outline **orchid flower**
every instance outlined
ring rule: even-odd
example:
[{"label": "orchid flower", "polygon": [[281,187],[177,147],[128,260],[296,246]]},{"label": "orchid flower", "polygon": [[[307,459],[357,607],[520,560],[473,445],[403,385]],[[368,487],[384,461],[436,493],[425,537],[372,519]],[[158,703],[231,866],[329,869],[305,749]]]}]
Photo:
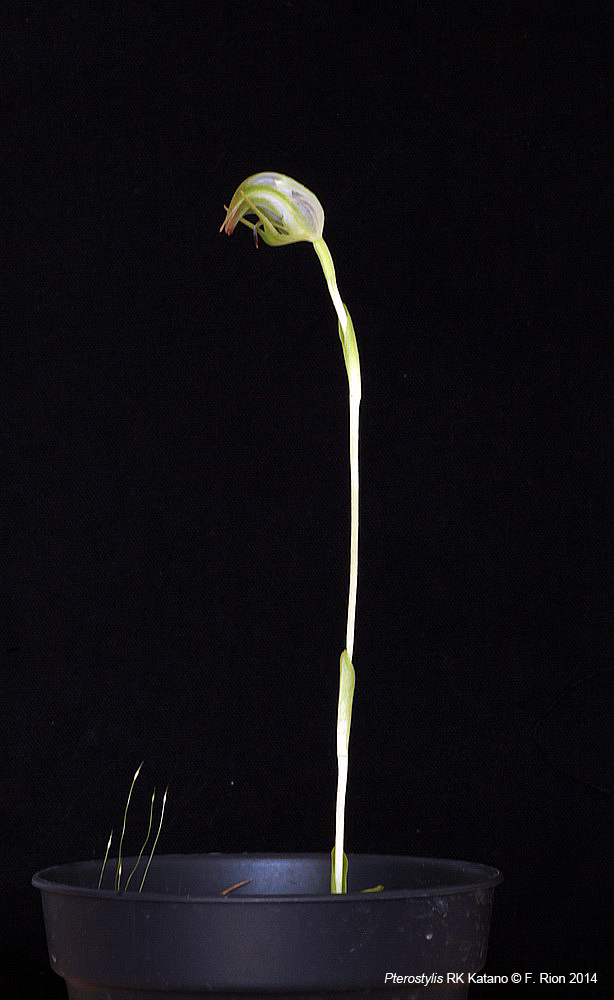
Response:
[{"label": "orchid flower", "polygon": [[[249,226],[272,247],[305,240],[312,242],[322,237],[324,214],[322,206],[313,193],[299,183],[284,175],[269,173],[259,173],[248,178],[242,183],[233,196],[221,229],[231,236],[239,220]],[[256,215],[259,221],[255,224],[245,219],[246,214]]]},{"label": "orchid flower", "polygon": [[[340,678],[337,723],[337,750],[338,772],[335,830],[335,845],[332,852],[331,892],[338,893],[347,891],[347,859],[344,853],[344,824],[348,766],[348,750],[355,677],[352,661],[354,640],[357,585],[359,480],[358,475],[358,442],[361,387],[359,355],[351,317],[339,294],[332,257],[323,238],[324,212],[321,204],[315,195],[300,183],[282,174],[267,171],[250,176],[239,186],[232,198],[220,230],[231,236],[239,221],[251,228],[257,247],[259,235],[271,247],[302,241],[311,242],[320,261],[338,320],[338,326],[349,383],[349,429],[351,517],[350,538],[350,565],[346,644],[340,658]],[[256,222],[246,219],[248,215],[255,216]]]}]

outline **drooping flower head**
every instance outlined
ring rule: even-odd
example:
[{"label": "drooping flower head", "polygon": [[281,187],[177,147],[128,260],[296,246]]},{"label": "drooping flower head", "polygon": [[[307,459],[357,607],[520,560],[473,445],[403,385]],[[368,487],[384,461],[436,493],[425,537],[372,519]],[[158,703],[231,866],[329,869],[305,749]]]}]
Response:
[{"label": "drooping flower head", "polygon": [[[282,174],[270,172],[256,174],[249,177],[239,186],[232,198],[220,230],[231,236],[239,220],[252,228],[256,239],[259,235],[268,245],[277,246],[300,241],[314,242],[322,238],[324,219],[324,212],[321,204],[315,195],[300,183]],[[248,214],[258,218],[255,223],[245,219]]]}]

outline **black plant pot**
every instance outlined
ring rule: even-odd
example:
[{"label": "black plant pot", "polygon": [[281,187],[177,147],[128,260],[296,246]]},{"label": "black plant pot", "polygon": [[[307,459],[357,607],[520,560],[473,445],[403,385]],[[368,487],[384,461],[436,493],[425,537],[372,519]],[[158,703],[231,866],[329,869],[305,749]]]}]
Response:
[{"label": "black plant pot", "polygon": [[[70,1000],[188,1000],[220,994],[226,1000],[245,996],[255,1000],[266,994],[313,1000],[332,991],[343,991],[349,999],[436,1000],[467,997],[468,974],[481,969],[485,961],[493,893],[502,876],[496,869],[466,862],[393,856],[349,855],[348,894],[330,895],[330,856],[312,854],[206,855],[154,856],[143,893],[113,890],[114,864],[107,864],[104,887],[97,890],[101,861],[90,861],[49,868],[34,875],[33,885],[41,890],[51,966],[66,981]],[[247,878],[250,883],[221,896],[223,890]],[[365,893],[361,890],[383,883],[384,891]],[[123,870],[128,873],[137,859],[126,858]],[[432,977],[428,983],[416,978],[423,974]],[[462,973],[461,982],[449,977]]]}]

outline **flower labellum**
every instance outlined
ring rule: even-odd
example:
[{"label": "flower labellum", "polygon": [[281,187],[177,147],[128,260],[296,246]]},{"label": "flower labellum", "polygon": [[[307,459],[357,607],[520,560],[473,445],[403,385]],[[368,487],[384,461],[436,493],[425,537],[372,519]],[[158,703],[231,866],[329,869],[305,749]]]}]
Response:
[{"label": "flower labellum", "polygon": [[[315,195],[300,183],[282,174],[269,172],[256,174],[249,177],[239,186],[233,196],[220,230],[231,236],[239,221],[253,229],[256,241],[259,235],[268,245],[277,246],[300,241],[315,242],[323,237],[324,212],[321,204]],[[254,223],[245,218],[246,214],[256,216],[258,221]]]}]

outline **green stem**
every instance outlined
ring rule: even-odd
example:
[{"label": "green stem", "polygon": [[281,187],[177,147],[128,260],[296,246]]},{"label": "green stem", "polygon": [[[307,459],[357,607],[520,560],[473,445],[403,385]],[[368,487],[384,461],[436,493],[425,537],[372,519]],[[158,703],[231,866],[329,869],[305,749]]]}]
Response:
[{"label": "green stem", "polygon": [[117,864],[115,882],[115,888],[118,892],[121,887],[122,861],[122,846],[126,827],[127,815],[134,786],[144,763],[143,760],[134,774],[128,795],[124,812],[122,827],[119,843]]},{"label": "green stem", "polygon": [[350,421],[349,434],[350,452],[351,512],[350,574],[346,642],[346,649],[351,660],[353,652],[357,587],[358,555],[359,488],[358,455],[359,429],[359,411],[361,395],[361,381],[359,355],[353,325],[348,311],[339,294],[333,261],[324,239],[314,241],[314,248],[319,258],[325,276],[332,301],[338,316],[340,337],[348,376]]},{"label": "green stem", "polygon": [[361,381],[359,355],[352,321],[349,313],[339,294],[333,261],[325,241],[321,238],[313,243],[326,279],[329,292],[338,317],[339,332],[347,371],[349,388],[349,436],[351,501],[350,566],[346,642],[346,648],[341,658],[341,667],[337,730],[338,779],[337,789],[333,883],[335,893],[344,892],[343,865],[344,823],[348,765],[348,750],[354,682],[354,672],[352,661],[355,627],[358,567],[359,481],[358,463],[359,425],[359,412],[361,393]]},{"label": "green stem", "polygon": [[109,837],[105,854],[101,870],[98,884],[97,888],[100,889],[101,888],[104,872],[107,861],[110,848],[113,836],[113,830],[112,830]]},{"label": "green stem", "polygon": [[136,862],[128,878],[125,883],[124,891],[127,891],[131,880],[138,868],[151,832],[153,819],[153,812],[156,789],[154,787],[151,799],[150,806],[149,823],[147,833]]},{"label": "green stem", "polygon": [[349,401],[350,435],[350,467],[351,489],[351,530],[350,553],[350,572],[346,642],[346,650],[351,661],[353,653],[357,591],[358,559],[359,484],[358,471],[358,445],[360,397],[357,397],[350,392]]},{"label": "green stem", "polygon": [[139,892],[142,892],[144,883],[146,879],[159,838],[162,826],[167,798],[168,785],[163,795],[161,810],[157,832],[155,837],[147,863],[140,885]]}]

